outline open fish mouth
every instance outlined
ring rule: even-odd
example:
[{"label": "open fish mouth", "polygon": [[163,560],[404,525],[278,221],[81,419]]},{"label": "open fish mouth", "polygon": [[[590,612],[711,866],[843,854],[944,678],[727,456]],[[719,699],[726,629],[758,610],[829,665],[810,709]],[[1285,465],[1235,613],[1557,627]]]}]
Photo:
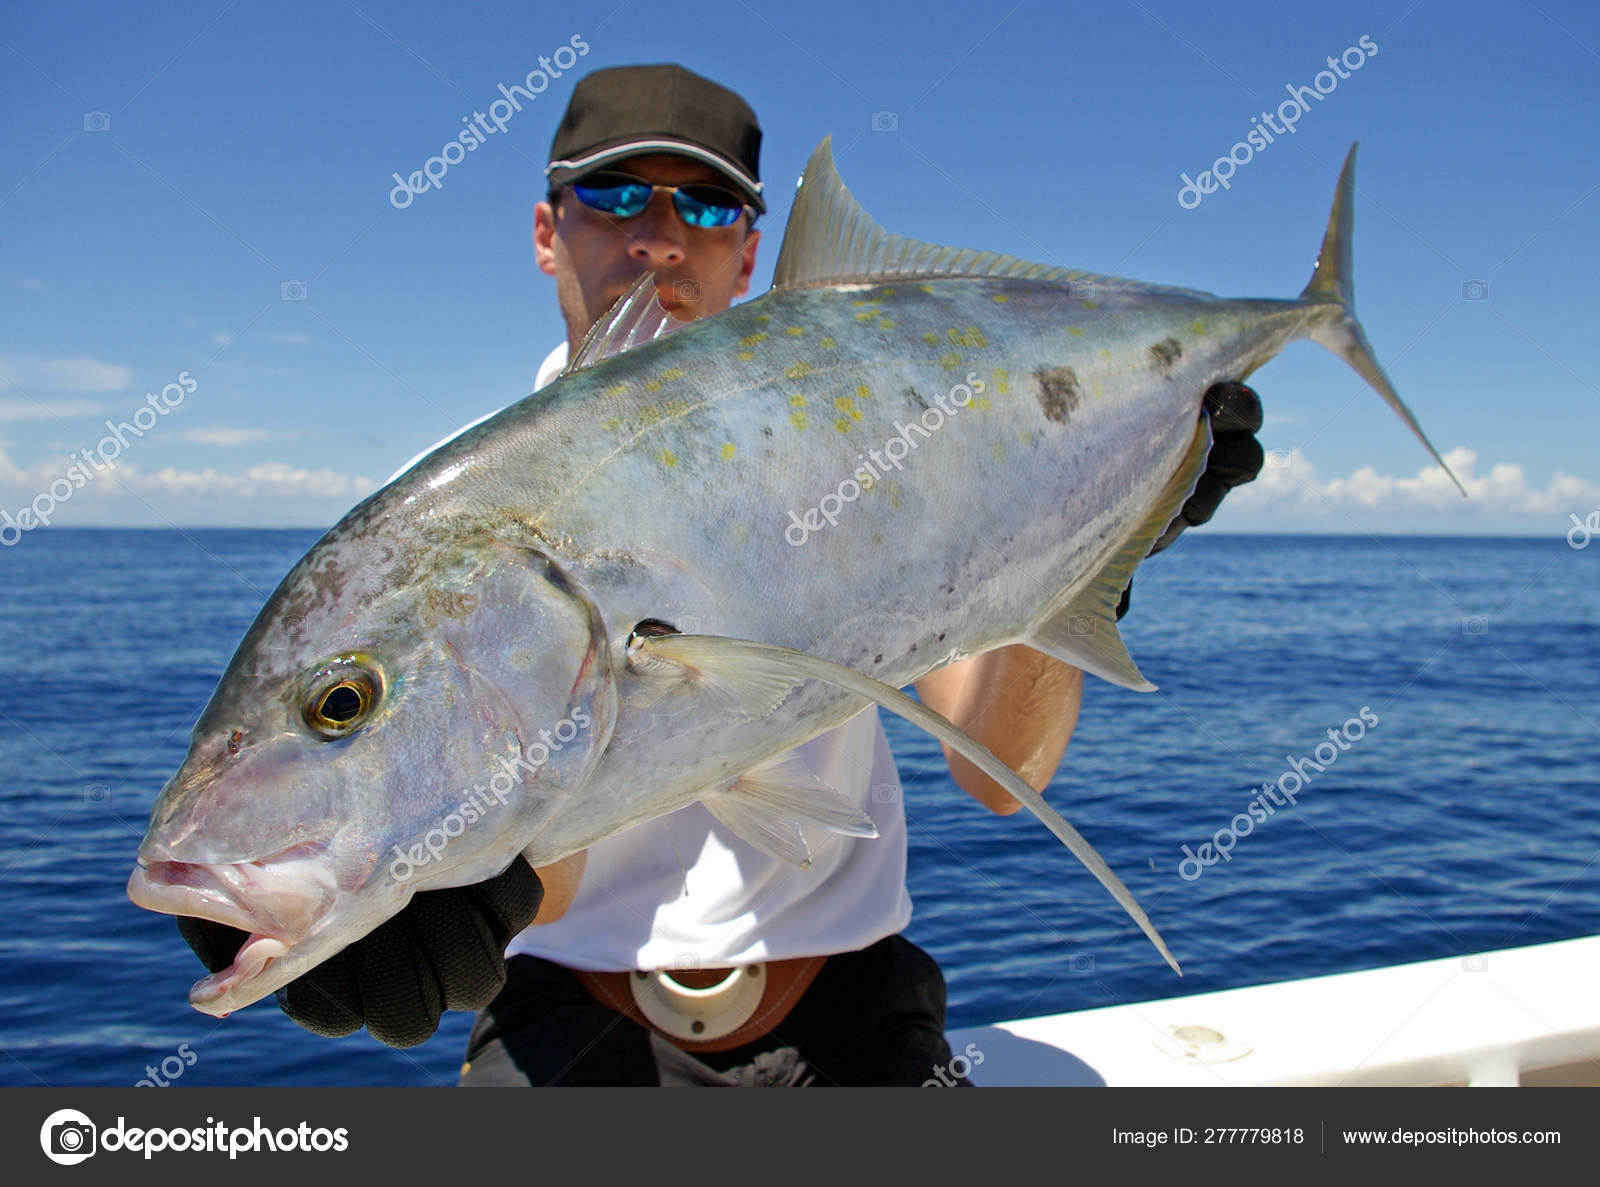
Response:
[{"label": "open fish mouth", "polygon": [[236,929],[247,935],[230,966],[199,981],[190,989],[189,1000],[198,1007],[220,999],[259,977],[309,935],[330,910],[337,896],[334,866],[325,841],[299,844],[272,856],[246,862],[201,864],[176,861],[148,861],[141,857],[126,890],[137,906],[156,912],[201,918]]}]

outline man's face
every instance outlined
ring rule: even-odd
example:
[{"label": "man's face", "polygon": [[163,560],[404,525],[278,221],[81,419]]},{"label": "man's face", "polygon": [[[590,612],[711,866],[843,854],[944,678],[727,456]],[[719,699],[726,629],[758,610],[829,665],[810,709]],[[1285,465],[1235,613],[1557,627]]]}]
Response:
[{"label": "man's face", "polygon": [[[669,193],[656,191],[643,213],[625,220],[586,207],[570,189],[560,194],[557,204],[539,203],[535,210],[534,241],[539,269],[556,278],[558,298],[572,343],[580,342],[584,334],[644,272],[655,272],[660,303],[682,321],[722,312],[748,290],[760,232],[749,228],[749,213],[727,228],[690,227],[678,216]],[[731,188],[726,178],[702,162],[667,154],[650,154],[627,158],[608,167],[661,186],[704,182]]]}]

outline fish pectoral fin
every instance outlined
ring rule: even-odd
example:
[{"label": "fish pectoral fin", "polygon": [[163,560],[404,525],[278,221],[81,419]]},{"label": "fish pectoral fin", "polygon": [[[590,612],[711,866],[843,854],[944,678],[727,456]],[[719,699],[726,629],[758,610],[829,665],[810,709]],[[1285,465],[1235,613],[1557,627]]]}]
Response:
[{"label": "fish pectoral fin", "polygon": [[702,802],[712,814],[738,836],[762,852],[805,869],[811,868],[810,852],[799,826],[809,825],[845,836],[875,838],[879,834],[872,820],[839,791],[812,773],[792,750],[754,768],[705,796]]},{"label": "fish pectoral fin", "polygon": [[636,648],[640,659],[681,663],[685,652],[703,665],[712,657],[720,658],[720,666],[761,666],[772,672],[786,672],[793,685],[812,679],[825,681],[883,707],[918,726],[965,757],[1031,811],[1076,856],[1134,920],[1172,968],[1182,974],[1163,939],[1130,892],[1095,849],[1030,786],[986,748],[944,718],[889,685],[821,657],[778,646],[724,637],[668,635],[657,637],[636,636],[629,645],[630,663],[634,660]]},{"label": "fish pectoral fin", "polygon": [[[723,641],[719,637],[691,635],[648,636],[636,635],[628,647],[630,668],[646,680],[679,681],[712,698],[731,715],[745,720],[769,716],[801,681],[790,669],[761,659],[742,657],[734,662],[716,645]],[[672,637],[677,645],[669,660],[642,647],[643,642]],[[633,704],[647,704],[665,694],[665,686],[653,692],[647,685],[634,699]]]},{"label": "fish pectoral fin", "polygon": [[656,291],[656,279],[653,272],[644,275],[593,325],[561,374],[565,376],[664,335],[688,323],[673,318],[661,304]]},{"label": "fish pectoral fin", "polygon": [[1141,674],[1127,650],[1117,625],[1116,607],[1136,568],[1179,512],[1204,470],[1211,443],[1209,420],[1203,417],[1178,470],[1145,518],[1090,583],[1063,603],[1053,606],[1027,639],[1028,646],[1120,686],[1143,692],[1153,691],[1157,688]]}]

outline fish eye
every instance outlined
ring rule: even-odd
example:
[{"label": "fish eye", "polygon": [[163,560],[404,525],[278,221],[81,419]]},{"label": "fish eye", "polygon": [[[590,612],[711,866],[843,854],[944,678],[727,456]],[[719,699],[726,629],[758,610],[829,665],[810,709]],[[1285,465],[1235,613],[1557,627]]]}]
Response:
[{"label": "fish eye", "polygon": [[329,662],[319,667],[311,682],[311,690],[303,705],[303,715],[307,724],[321,736],[331,739],[349,735],[367,720],[381,693],[381,680],[374,665],[370,667],[360,656],[347,656]]}]

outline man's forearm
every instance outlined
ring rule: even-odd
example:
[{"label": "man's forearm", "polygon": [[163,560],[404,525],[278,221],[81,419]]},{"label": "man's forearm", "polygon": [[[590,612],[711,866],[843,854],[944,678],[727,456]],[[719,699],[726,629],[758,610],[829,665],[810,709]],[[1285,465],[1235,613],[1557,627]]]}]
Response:
[{"label": "man's forearm", "polygon": [[[1076,726],[1084,679],[1081,670],[1018,643],[949,666],[918,681],[915,687],[924,703],[979,741],[1037,790],[1042,791],[1054,776]],[[1021,807],[1017,801],[966,759],[945,746],[945,755],[956,783],[994,812],[1007,815]]]},{"label": "man's forearm", "polygon": [[536,868],[535,872],[544,888],[544,896],[532,925],[538,925],[553,922],[566,913],[576,895],[586,862],[587,851],[583,850],[545,866]]}]

